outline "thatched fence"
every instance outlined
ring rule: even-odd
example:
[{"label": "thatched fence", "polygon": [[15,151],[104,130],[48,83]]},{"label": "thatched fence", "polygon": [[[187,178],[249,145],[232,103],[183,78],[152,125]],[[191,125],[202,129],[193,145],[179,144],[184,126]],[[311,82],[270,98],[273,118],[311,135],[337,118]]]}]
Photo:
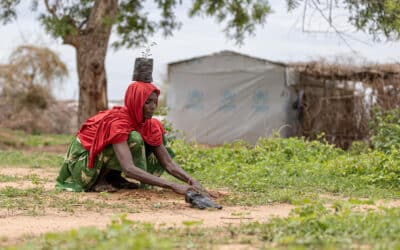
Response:
[{"label": "thatched fence", "polygon": [[313,62],[304,64],[294,64],[292,65],[299,74],[299,78],[298,83],[294,87],[299,96],[300,101],[299,114],[299,122],[298,135],[311,139],[315,139],[322,133],[329,142],[346,149],[356,140],[368,140],[369,136],[369,129],[368,125],[371,114],[371,108],[377,105],[386,110],[400,107],[400,64],[372,65],[358,67],[349,65],[331,64],[319,62]]}]

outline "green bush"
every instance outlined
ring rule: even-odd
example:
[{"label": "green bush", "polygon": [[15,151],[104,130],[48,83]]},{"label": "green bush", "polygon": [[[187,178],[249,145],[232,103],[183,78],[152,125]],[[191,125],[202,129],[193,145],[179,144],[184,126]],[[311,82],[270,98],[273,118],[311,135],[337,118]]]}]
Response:
[{"label": "green bush", "polygon": [[394,109],[385,111],[379,108],[373,109],[373,118],[370,124],[371,136],[370,141],[373,148],[387,152],[393,149],[400,149],[400,109]]},{"label": "green bush", "polygon": [[259,236],[265,241],[274,242],[282,249],[388,249],[399,249],[400,243],[398,235],[400,232],[400,222],[398,218],[400,211],[398,208],[385,209],[379,212],[370,211],[365,213],[355,212],[348,208],[338,208],[333,212],[321,205],[309,205],[294,209],[289,217],[285,218],[275,218],[266,223],[253,223],[242,226],[240,231],[250,233],[255,230]]},{"label": "green bush", "polygon": [[[242,142],[238,142],[231,144],[226,144],[220,147],[208,148],[197,145],[191,146],[181,141],[176,141],[173,145],[176,155],[175,160],[187,171],[198,178],[209,187],[228,188],[238,194],[244,194],[245,203],[265,203],[277,201],[282,202],[293,202],[297,199],[307,198],[309,194],[328,193],[333,193],[366,197],[377,195],[384,197],[393,197],[398,195],[400,184],[400,150],[394,150],[389,154],[379,151],[367,150],[358,154],[341,150],[329,144],[315,141],[307,141],[301,138],[264,138],[259,140],[258,144],[254,147]],[[235,199],[233,203],[239,203]]]},{"label": "green bush", "polygon": [[295,208],[288,217],[283,218],[275,217],[263,223],[256,222],[205,228],[194,226],[195,221],[189,221],[183,222],[184,227],[173,227],[157,226],[131,221],[124,216],[117,218],[103,230],[92,227],[58,233],[48,233],[43,236],[38,236],[24,243],[4,249],[66,249],[70,250],[81,249],[131,249],[135,250],[150,249],[205,249],[234,248],[240,244],[241,248],[258,249],[400,249],[400,240],[398,236],[400,232],[400,208],[381,209],[377,211],[355,212],[349,206],[338,204],[334,205],[334,209],[330,209],[320,204],[315,204]]}]

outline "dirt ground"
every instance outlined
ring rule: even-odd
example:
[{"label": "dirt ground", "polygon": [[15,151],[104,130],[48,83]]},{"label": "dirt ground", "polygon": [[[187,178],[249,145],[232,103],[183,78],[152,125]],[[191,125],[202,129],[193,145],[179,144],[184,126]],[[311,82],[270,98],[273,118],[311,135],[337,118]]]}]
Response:
[{"label": "dirt ground", "polygon": [[[27,189],[38,188],[43,191],[36,200],[28,196],[34,196],[33,191],[19,201],[22,205],[0,206],[0,246],[12,245],[20,242],[28,237],[40,235],[49,232],[58,232],[85,227],[91,227],[104,228],[114,218],[122,213],[127,214],[127,218],[134,221],[147,222],[160,226],[175,227],[184,227],[186,222],[198,222],[197,226],[206,227],[217,227],[255,221],[264,222],[273,217],[286,217],[295,206],[288,204],[278,204],[248,207],[242,206],[226,206],[221,210],[200,210],[192,208],[185,202],[183,197],[168,190],[159,189],[143,190],[130,190],[122,189],[115,193],[87,193],[55,192],[54,186],[58,169],[48,168],[24,168],[1,166],[0,171],[0,176],[7,176],[14,180],[0,182],[0,189],[7,188]],[[400,207],[400,199],[391,201],[378,201],[371,205],[358,205],[355,210],[367,211],[371,209],[376,209],[380,206],[389,207]],[[216,201],[220,203],[229,193],[225,190],[210,190],[217,195]],[[319,197],[330,200],[343,200],[347,198],[323,194]],[[65,146],[55,146],[45,150],[59,153],[65,151]],[[230,245],[225,248],[221,245],[221,249],[243,249],[241,245]],[[33,149],[24,149],[24,151],[37,151]],[[32,200],[34,208],[28,203]]]},{"label": "dirt ground", "polygon": [[[120,190],[115,193],[106,194],[102,193],[75,193],[63,192],[59,194],[60,199],[75,198],[85,203],[96,202],[104,202],[100,209],[87,209],[79,202],[71,213],[70,209],[66,211],[59,207],[44,207],[39,214],[31,215],[22,209],[0,209],[0,239],[2,239],[2,245],[18,241],[22,238],[42,234],[48,232],[62,231],[91,226],[102,228],[109,224],[114,216],[120,214],[120,208],[128,208],[128,218],[135,221],[148,222],[158,225],[173,227],[184,227],[184,222],[193,221],[200,222],[199,226],[208,227],[215,227],[244,222],[256,221],[263,222],[274,216],[287,216],[293,207],[289,204],[281,204],[265,206],[246,207],[238,206],[227,206],[220,210],[200,210],[192,208],[184,201],[183,197],[167,190],[155,189],[151,190]],[[22,189],[38,187],[42,188],[49,192],[54,191],[54,183],[57,173],[57,169],[37,169],[6,167],[1,167],[0,175],[14,176],[19,179],[11,182],[0,182],[0,188],[11,187]],[[217,201],[223,199],[227,192],[213,190],[218,196]],[[32,176],[41,179],[32,182]]]}]

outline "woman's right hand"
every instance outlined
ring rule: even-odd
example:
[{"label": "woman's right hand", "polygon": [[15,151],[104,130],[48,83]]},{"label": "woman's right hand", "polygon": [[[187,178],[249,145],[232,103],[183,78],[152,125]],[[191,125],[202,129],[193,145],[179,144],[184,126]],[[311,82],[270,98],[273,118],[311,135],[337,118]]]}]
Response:
[{"label": "woman's right hand", "polygon": [[191,187],[187,185],[183,185],[177,184],[174,183],[171,187],[171,189],[175,192],[179,194],[185,195],[190,188],[191,190]]}]

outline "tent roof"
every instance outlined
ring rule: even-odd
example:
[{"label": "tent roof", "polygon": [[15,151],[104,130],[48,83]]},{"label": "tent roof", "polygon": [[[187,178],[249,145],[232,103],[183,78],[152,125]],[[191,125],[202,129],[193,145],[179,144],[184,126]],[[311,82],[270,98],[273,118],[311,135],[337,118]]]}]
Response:
[{"label": "tent roof", "polygon": [[236,55],[246,57],[253,59],[259,60],[261,62],[265,63],[269,63],[284,67],[288,66],[287,65],[287,64],[280,62],[273,61],[261,58],[251,56],[233,51],[228,50],[225,50],[218,52],[202,56],[193,57],[188,59],[181,60],[169,63],[168,64],[168,68],[179,64],[190,62],[190,61],[204,58],[213,56],[222,55]]}]

